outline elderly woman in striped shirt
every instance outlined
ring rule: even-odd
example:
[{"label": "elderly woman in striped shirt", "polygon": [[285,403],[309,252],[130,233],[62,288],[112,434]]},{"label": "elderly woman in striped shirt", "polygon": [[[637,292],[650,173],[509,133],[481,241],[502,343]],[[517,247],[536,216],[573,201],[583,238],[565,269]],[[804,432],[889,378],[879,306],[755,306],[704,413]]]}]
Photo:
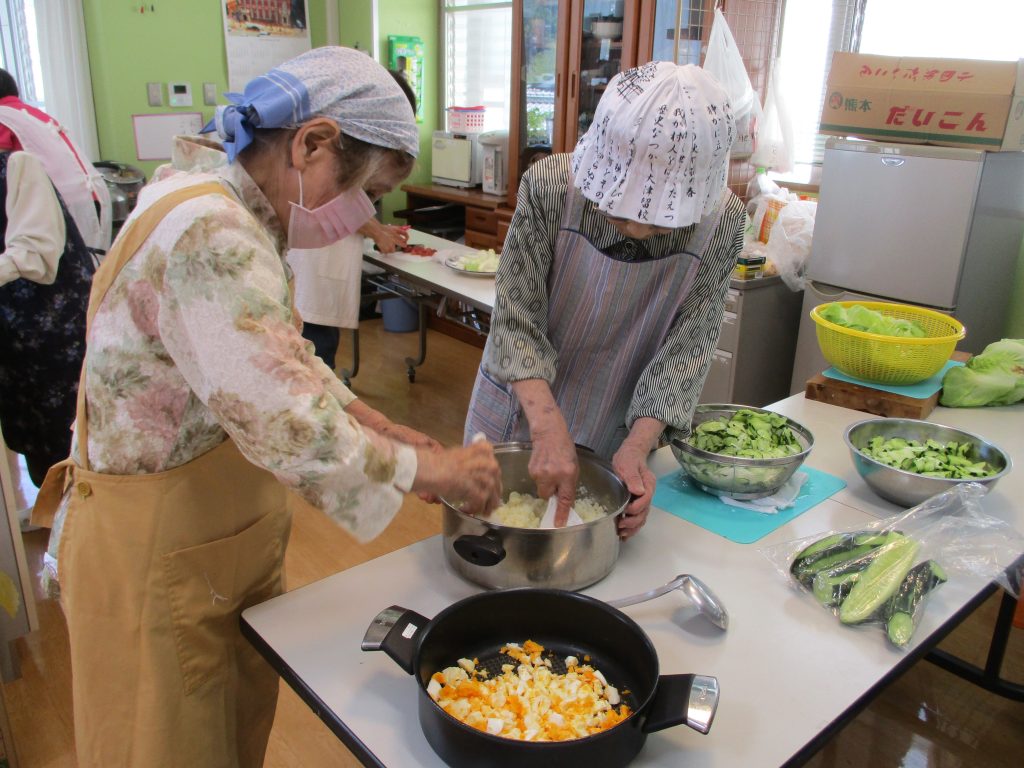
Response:
[{"label": "elderly woman in striped shirt", "polygon": [[496,281],[497,294],[490,334],[473,392],[466,425],[467,439],[482,431],[491,441],[533,440],[530,470],[542,497],[558,496],[556,525],[564,525],[575,498],[578,473],[576,444],[610,460],[634,497],[619,524],[620,536],[629,537],[644,524],[656,483],[645,462],[665,429],[687,432],[717,341],[726,291],[747,222],[743,204],[726,186],[729,152],[736,131],[728,99],[721,87],[699,68],[654,61],[614,77],[596,111],[594,122],[572,154],[553,155],[532,166],[521,179],[516,210],[506,239]]}]

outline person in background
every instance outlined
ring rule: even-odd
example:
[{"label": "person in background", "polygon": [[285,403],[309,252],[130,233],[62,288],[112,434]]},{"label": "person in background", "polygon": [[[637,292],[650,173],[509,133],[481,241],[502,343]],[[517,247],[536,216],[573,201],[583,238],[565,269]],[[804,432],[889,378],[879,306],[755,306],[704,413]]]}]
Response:
[{"label": "person in background", "polygon": [[485,512],[499,502],[501,473],[489,445],[440,450],[431,438],[394,423],[357,399],[314,354],[296,328],[284,255],[286,248],[322,248],[356,231],[373,214],[373,201],[407,177],[418,151],[418,131],[408,101],[386,70],[360,51],[321,46],[254,78],[211,123],[222,143],[196,137],[175,140],[171,165],[156,172],[94,278],[88,317],[90,327],[71,459],[50,473],[36,503],[34,521],[54,523],[48,558],[55,563],[69,635],[78,767],[261,766],[276,705],[278,677],[239,631],[241,611],[282,592],[282,563],[290,525],[284,489],[291,488],[363,542],[381,533],[410,491],[461,499],[471,511]]},{"label": "person in background", "polygon": [[[0,280],[9,287],[1,289],[9,299],[2,312],[5,331],[1,344],[4,370],[0,375],[0,388],[6,391],[6,431],[32,454],[25,457],[26,468],[37,486],[42,480],[49,465],[67,456],[77,385],[77,373],[84,351],[84,315],[88,294],[88,281],[76,287],[68,282],[91,274],[93,270],[78,262],[78,242],[100,255],[110,244],[110,206],[108,189],[85,155],[52,117],[21,101],[18,84],[8,71],[0,69],[0,152],[9,154],[8,176],[4,179],[7,192],[7,222],[13,241],[0,266]],[[12,472],[23,528],[27,530],[30,506],[21,504],[20,473]],[[70,265],[54,286],[57,269],[66,248]],[[65,222],[73,223],[75,232],[66,234]],[[53,193],[53,185],[59,190],[60,201]]]},{"label": "person in background", "polygon": [[17,83],[6,70],[0,69],[0,151],[26,151],[36,156],[59,193],[87,247],[100,254],[105,252],[111,242],[111,207],[108,188],[102,177],[89,161],[86,155],[63,129],[58,122],[41,110],[21,101]]},{"label": "person in background", "polygon": [[686,435],[719,334],[725,294],[742,241],[746,217],[743,203],[726,188],[729,153],[736,129],[726,94],[712,78],[696,67],[656,61],[616,75],[600,100],[592,125],[571,154],[552,155],[528,169],[519,186],[517,205],[499,264],[491,328],[472,395],[465,431],[467,441],[482,431],[491,441],[533,440],[529,470],[542,497],[557,495],[556,525],[564,525],[575,497],[578,472],[576,443],[609,460],[634,497],[619,524],[620,536],[629,537],[644,524],[656,483],[645,462],[666,428]]},{"label": "person in background", "polygon": [[85,315],[95,263],[72,218],[55,191],[40,160],[26,151],[0,151],[0,350],[0,424],[7,447],[23,455],[33,484],[41,485],[50,466],[66,458],[70,448],[79,374],[85,351]]},{"label": "person in background", "polygon": [[340,342],[340,332],[342,328],[357,329],[359,324],[364,238],[370,237],[382,253],[391,253],[406,244],[408,236],[401,227],[383,224],[372,218],[355,233],[334,244],[318,249],[309,250],[293,249],[288,252],[288,261],[295,275],[295,306],[302,320],[302,336],[313,344],[315,354],[333,371],[336,367],[336,357]]},{"label": "person in background", "polygon": [[[406,228],[381,223],[375,218],[370,218],[353,234],[330,246],[313,251],[291,250],[287,259],[295,274],[295,305],[303,321],[302,335],[314,345],[314,352],[333,371],[336,367],[336,358],[342,328],[358,329],[360,303],[364,238],[371,238],[379,251],[390,254],[409,242]],[[416,97],[403,74],[393,70],[388,72],[406,95],[414,114],[416,110]]]}]

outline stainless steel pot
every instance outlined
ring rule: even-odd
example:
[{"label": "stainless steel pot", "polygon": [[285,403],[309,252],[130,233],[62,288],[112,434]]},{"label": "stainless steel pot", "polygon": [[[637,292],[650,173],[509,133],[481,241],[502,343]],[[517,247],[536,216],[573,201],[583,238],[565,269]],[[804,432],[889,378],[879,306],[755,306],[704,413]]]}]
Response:
[{"label": "stainless steel pot", "polygon": [[146,182],[145,174],[139,169],[133,166],[112,161],[101,161],[93,164],[103,177],[110,193],[112,209],[111,213],[113,222],[119,224],[125,222],[136,203],[138,194]]},{"label": "stainless steel pot", "polygon": [[[443,543],[446,560],[455,572],[472,582],[488,588],[537,587],[577,590],[599,581],[611,571],[618,557],[619,545],[616,522],[630,500],[629,492],[608,463],[582,448],[578,452],[580,483],[592,497],[610,511],[607,516],[588,523],[557,529],[537,529],[506,526],[466,514],[444,499]],[[495,454],[502,471],[504,498],[513,491],[536,495],[536,485],[528,471],[532,449],[530,443],[507,443],[494,446]]]}]

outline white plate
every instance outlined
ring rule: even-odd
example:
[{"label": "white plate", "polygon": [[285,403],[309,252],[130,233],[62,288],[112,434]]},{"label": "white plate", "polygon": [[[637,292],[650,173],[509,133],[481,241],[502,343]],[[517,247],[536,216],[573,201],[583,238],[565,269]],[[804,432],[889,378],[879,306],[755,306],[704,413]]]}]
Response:
[{"label": "white plate", "polygon": [[479,277],[487,277],[492,278],[496,276],[496,272],[471,271],[460,266],[459,258],[454,256],[449,256],[444,260],[444,264],[453,270],[468,276]]}]

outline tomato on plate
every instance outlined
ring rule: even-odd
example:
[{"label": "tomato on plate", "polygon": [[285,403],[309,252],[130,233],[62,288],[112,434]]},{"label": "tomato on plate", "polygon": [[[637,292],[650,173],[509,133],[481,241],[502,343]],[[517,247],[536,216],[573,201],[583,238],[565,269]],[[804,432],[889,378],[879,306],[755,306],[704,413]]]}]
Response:
[{"label": "tomato on plate", "polygon": [[402,252],[414,255],[426,257],[432,256],[436,253],[436,249],[420,245],[409,244],[399,248]]}]

